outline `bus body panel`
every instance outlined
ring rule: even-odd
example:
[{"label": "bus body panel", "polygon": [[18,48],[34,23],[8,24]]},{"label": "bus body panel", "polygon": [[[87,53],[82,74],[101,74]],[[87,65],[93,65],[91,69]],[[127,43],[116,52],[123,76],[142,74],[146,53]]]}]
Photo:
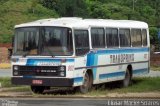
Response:
[{"label": "bus body panel", "polygon": [[[64,80],[64,81],[70,79],[68,80],[73,80],[73,81],[69,81],[69,86],[73,86],[74,77],[73,78],[74,68],[74,61],[76,61],[72,58],[52,58],[39,58],[33,57],[35,58],[17,58],[17,60],[16,62],[12,62],[12,71],[13,69],[12,75],[14,75],[15,70],[13,68],[14,66],[18,66],[19,70],[19,74],[22,73],[25,75],[19,75],[13,76],[14,82],[14,84],[19,84],[19,83],[23,85],[23,82],[23,80],[28,81],[28,83],[24,84],[25,85],[32,85],[31,81],[27,80],[30,78],[33,80],[37,79],[46,80],[45,82],[47,82],[49,78],[51,82],[58,82],[62,83],[57,85],[60,86],[65,86],[67,85],[63,83],[63,78]],[[58,67],[60,67],[63,66],[65,67],[64,76],[61,76],[57,75],[57,73],[60,74]],[[52,74],[52,72],[54,76],[48,75],[47,73],[48,73]],[[43,73],[45,75],[40,75]],[[17,81],[18,80],[22,80],[22,81]],[[54,74],[55,72],[56,74],[55,76]],[[58,81],[53,81],[56,80]],[[48,68],[45,68],[46,67]],[[30,74],[27,74],[28,73]],[[17,80],[16,79],[17,77]]]}]

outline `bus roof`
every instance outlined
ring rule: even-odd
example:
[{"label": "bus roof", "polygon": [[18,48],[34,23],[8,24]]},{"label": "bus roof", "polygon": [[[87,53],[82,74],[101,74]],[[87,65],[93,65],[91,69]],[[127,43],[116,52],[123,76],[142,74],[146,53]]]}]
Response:
[{"label": "bus roof", "polygon": [[144,22],[140,21],[128,20],[120,20],[104,19],[84,19],[76,17],[61,17],[63,18],[59,18],[43,19],[35,21],[22,24],[18,25],[15,26],[15,28],[25,27],[38,26],[52,26],[63,27],[76,28],[80,28],[85,29],[91,27],[89,26],[96,27],[103,27],[101,26],[105,27],[126,28],[148,28],[148,24]]}]

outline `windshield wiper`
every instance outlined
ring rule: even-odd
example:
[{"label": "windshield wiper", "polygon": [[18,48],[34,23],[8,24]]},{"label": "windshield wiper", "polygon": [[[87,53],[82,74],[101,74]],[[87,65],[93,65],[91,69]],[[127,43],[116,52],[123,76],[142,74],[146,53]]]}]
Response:
[{"label": "windshield wiper", "polygon": [[50,56],[51,55],[52,57],[56,57],[55,56],[52,52],[47,46],[46,48]]}]

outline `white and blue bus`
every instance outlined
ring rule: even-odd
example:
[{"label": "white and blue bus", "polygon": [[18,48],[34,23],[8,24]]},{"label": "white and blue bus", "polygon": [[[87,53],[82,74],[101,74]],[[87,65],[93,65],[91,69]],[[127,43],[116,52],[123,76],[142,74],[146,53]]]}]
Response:
[{"label": "white and blue bus", "polygon": [[149,32],[147,23],[138,21],[124,20],[117,20],[95,19],[85,19],[74,17],[51,19],[44,19],[18,25],[15,26],[14,47],[12,57],[12,83],[18,85],[30,85],[33,92],[36,93],[43,93],[45,89],[52,87],[71,87],[80,90],[80,92],[85,93],[91,89],[92,85],[114,81],[121,81],[123,86],[127,87],[130,83],[133,77],[149,73],[150,61],[150,51]]}]

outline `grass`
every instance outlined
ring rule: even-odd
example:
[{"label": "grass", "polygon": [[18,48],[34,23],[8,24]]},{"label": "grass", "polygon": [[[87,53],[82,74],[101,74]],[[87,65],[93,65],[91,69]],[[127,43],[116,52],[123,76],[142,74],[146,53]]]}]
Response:
[{"label": "grass", "polygon": [[19,86],[11,84],[11,78],[7,77],[2,77],[1,76],[0,81],[1,88],[4,88],[3,92],[11,91],[16,92],[21,92],[30,91],[30,87],[28,86],[21,86],[17,85]]},{"label": "grass", "polygon": [[160,66],[156,65],[158,66],[155,66],[151,65],[151,70],[156,71],[160,71]]},{"label": "grass", "polygon": [[[143,78],[135,78],[134,77],[133,82],[130,87],[123,88],[120,86],[120,82],[115,82],[103,84],[96,86],[95,85],[92,91],[87,93],[86,95],[89,96],[98,96],[105,95],[109,93],[127,93],[144,92],[160,92],[160,77],[150,78],[151,77],[147,77]],[[10,78],[6,77],[8,78],[0,78],[0,82],[2,86],[2,87],[7,88],[13,88],[11,89],[4,90],[4,91],[8,92],[6,91],[20,92],[29,91],[29,92],[31,91],[29,86],[16,86],[11,84]],[[76,92],[75,94],[73,91],[69,90],[57,90],[55,93],[55,91],[43,94],[45,95],[43,96],[47,96],[62,95],[83,95],[83,94]],[[33,94],[34,97],[34,95],[38,96],[37,94]]]},{"label": "grass", "polygon": [[0,79],[1,87],[4,88],[15,87],[16,85],[11,84],[11,78],[9,77],[1,77]]},{"label": "grass", "polygon": [[29,86],[19,86],[15,87],[12,87],[3,89],[2,91],[5,92],[27,92],[31,90]]},{"label": "grass", "polygon": [[11,68],[11,64],[9,63],[0,63],[0,69],[7,69]]},{"label": "grass", "polygon": [[109,83],[101,85],[100,89],[95,89],[88,93],[88,95],[104,95],[110,93],[127,93],[132,92],[130,93],[139,92],[160,92],[160,77],[152,78],[148,77],[146,78],[134,78],[132,83],[129,87],[123,88],[120,86],[120,83],[116,82]]}]

